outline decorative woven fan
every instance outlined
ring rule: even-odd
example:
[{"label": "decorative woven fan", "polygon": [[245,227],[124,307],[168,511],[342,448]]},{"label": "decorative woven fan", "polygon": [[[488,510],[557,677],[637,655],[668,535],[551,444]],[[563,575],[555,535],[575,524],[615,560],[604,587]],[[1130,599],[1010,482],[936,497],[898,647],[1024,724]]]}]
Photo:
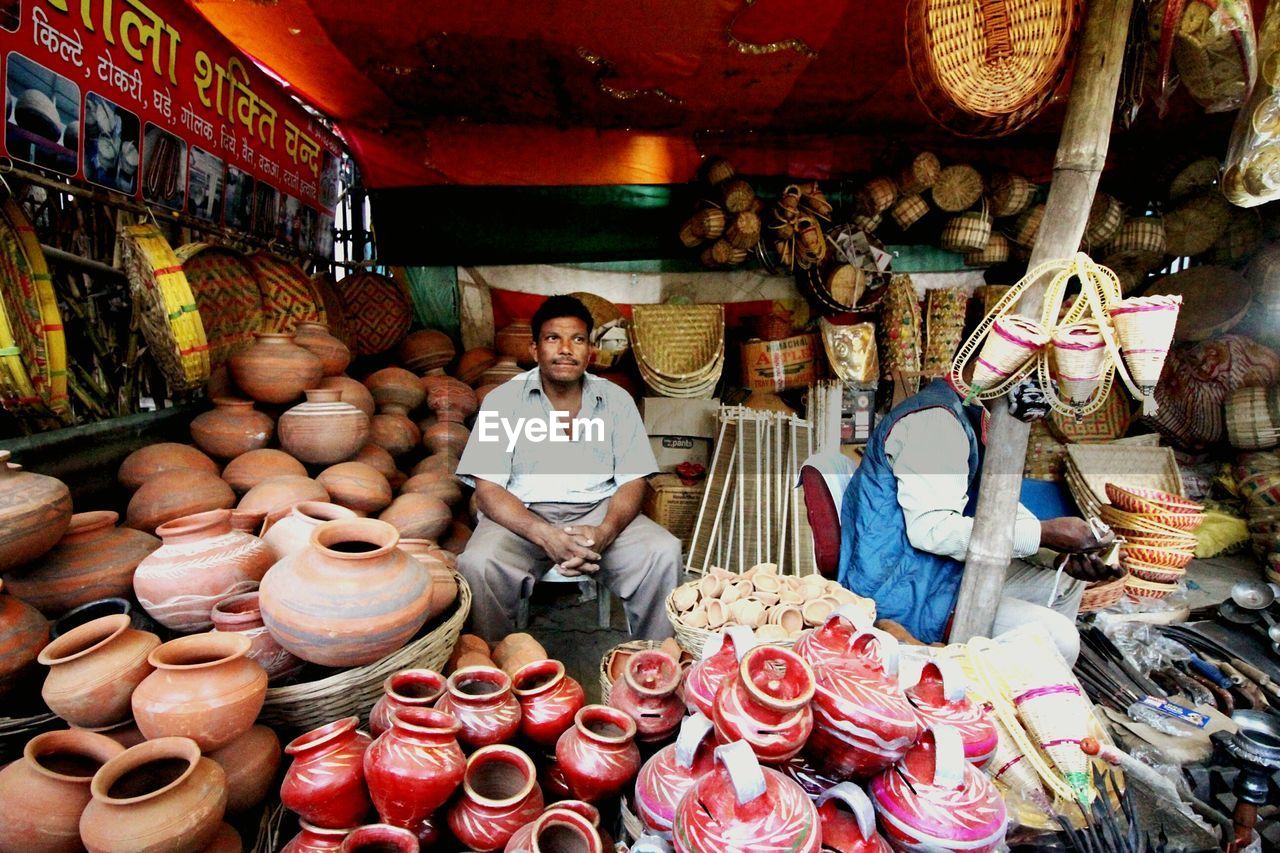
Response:
[{"label": "decorative woven fan", "polygon": [[209,343],[211,368],[216,368],[225,362],[232,353],[251,342],[253,333],[260,330],[263,322],[262,304],[256,277],[240,252],[230,248],[207,243],[191,243],[179,247],[175,253],[180,261],[197,303]]},{"label": "decorative woven fan", "polygon": [[413,310],[409,297],[393,279],[373,273],[360,273],[343,278],[339,283],[339,297],[344,307],[348,324],[355,339],[355,351],[361,355],[377,354],[393,348],[407,334],[412,324]]},{"label": "decorative woven fan", "polygon": [[297,265],[282,257],[265,251],[261,251],[249,256],[248,262],[257,280],[262,302],[262,310],[264,314],[263,331],[281,333],[292,333],[298,322],[314,322],[327,323],[326,312],[309,279]]}]

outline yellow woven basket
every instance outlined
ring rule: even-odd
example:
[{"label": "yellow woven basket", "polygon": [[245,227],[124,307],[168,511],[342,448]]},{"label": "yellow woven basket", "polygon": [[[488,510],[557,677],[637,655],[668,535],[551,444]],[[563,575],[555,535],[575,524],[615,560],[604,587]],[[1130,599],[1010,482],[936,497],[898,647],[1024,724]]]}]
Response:
[{"label": "yellow woven basket", "polygon": [[43,400],[48,409],[65,420],[70,414],[67,383],[67,355],[64,329],[49,269],[34,228],[19,203],[12,198],[5,198],[1,210],[9,226],[16,233],[39,310],[42,325],[46,360],[47,378]]}]

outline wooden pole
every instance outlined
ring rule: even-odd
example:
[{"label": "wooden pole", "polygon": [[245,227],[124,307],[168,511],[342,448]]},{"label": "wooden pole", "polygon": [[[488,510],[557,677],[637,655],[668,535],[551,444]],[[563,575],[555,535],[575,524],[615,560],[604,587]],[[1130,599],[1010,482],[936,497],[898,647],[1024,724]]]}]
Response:
[{"label": "wooden pole", "polygon": [[[1080,246],[1099,178],[1105,162],[1116,97],[1134,0],[1089,0],[1045,212],[1028,266],[1033,267],[1047,260],[1071,257]],[[1012,553],[1012,533],[1020,492],[1030,426],[1014,418],[1000,401],[993,408],[973,530],[950,637],[952,643],[990,635]],[[1047,279],[1034,283],[1022,296],[1017,309],[1024,315],[1039,319]]]}]

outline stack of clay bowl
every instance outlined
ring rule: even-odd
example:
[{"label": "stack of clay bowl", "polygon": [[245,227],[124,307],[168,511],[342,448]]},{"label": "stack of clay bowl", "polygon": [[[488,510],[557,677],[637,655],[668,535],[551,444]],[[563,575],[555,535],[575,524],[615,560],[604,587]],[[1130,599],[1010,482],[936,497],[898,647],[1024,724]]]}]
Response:
[{"label": "stack of clay bowl", "polygon": [[816,574],[802,577],[780,575],[775,564],[762,562],[739,575],[714,566],[701,578],[676,588],[667,598],[666,609],[681,647],[698,657],[706,640],[727,626],[742,625],[752,628],[761,642],[788,645],[806,628],[820,625],[838,607],[849,604],[866,608],[869,622],[874,620],[874,603]]},{"label": "stack of clay bowl", "polygon": [[1108,483],[1104,486],[1110,505],[1101,506],[1101,517],[1123,541],[1121,547],[1121,562],[1129,574],[1126,584],[1127,593],[1134,598],[1163,598],[1176,590],[1194,556],[1197,540],[1193,532],[1204,521],[1204,511],[1201,505],[1182,497],[1153,489],[1125,488]]}]

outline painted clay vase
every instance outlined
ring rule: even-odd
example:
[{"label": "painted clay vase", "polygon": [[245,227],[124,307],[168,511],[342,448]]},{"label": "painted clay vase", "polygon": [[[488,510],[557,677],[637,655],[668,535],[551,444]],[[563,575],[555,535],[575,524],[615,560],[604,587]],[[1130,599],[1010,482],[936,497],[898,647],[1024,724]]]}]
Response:
[{"label": "painted clay vase", "polygon": [[274,562],[274,553],[258,538],[231,528],[231,511],[222,509],[192,515],[163,524],[157,530],[163,546],[139,562],[133,578],[133,587],[137,600],[152,618],[169,628],[186,633],[206,631],[212,627],[211,610],[218,600],[253,589]]},{"label": "painted clay vase", "polygon": [[74,514],[67,530],[56,546],[20,573],[5,575],[5,589],[38,609],[48,617],[57,617],[76,607],[99,599],[124,596],[131,592],[133,572],[141,560],[161,546],[160,540],[144,532],[117,526],[118,514],[109,510]]},{"label": "painted clay vase", "polygon": [[117,480],[126,490],[135,491],[152,477],[164,471],[179,469],[202,471],[217,476],[218,464],[201,451],[190,445],[168,442],[162,442],[141,447],[129,454],[122,462],[117,473]]},{"label": "painted clay vase", "polygon": [[464,383],[451,377],[440,377],[441,381],[434,383],[427,391],[427,404],[441,422],[463,423],[478,411],[477,393]]},{"label": "painted clay vase", "polygon": [[664,652],[656,650],[645,650],[634,655],[628,662],[622,678],[615,682],[611,691],[608,704],[626,712],[637,722],[637,740],[643,743],[663,741],[674,733],[684,714],[684,701],[678,693],[682,672],[676,661]]},{"label": "painted clay vase", "polygon": [[784,763],[777,765],[777,769],[801,787],[810,798],[815,800],[823,793],[837,784],[840,780],[822,771],[820,767],[803,751]]},{"label": "painted clay vase", "polygon": [[227,795],[225,775],[219,764],[201,755],[197,744],[188,738],[166,737],[141,743],[110,759],[94,776],[90,786],[92,797],[80,820],[81,840],[91,853],[200,853],[217,838],[226,809]]},{"label": "painted clay vase", "polygon": [[429,372],[443,370],[453,359],[456,351],[453,341],[444,333],[437,330],[420,330],[407,335],[400,343],[397,350],[400,362],[420,376]]},{"label": "painted clay vase", "polygon": [[339,399],[354,406],[365,414],[371,417],[376,413],[376,405],[368,389],[361,382],[346,376],[329,376],[321,380],[317,387],[329,389],[337,389],[340,393]]},{"label": "painted clay vase", "polygon": [[427,448],[430,453],[443,453],[460,457],[467,444],[471,432],[463,424],[442,420],[424,432],[422,438],[423,445]]},{"label": "painted clay vase", "polygon": [[681,799],[700,779],[714,768],[714,739],[707,736],[713,732],[713,723],[699,712],[695,712],[682,721],[677,741],[661,749],[643,765],[636,780],[634,801],[637,815],[648,830],[670,841],[676,811]]},{"label": "painted clay vase", "polygon": [[425,622],[432,593],[431,576],[421,564],[396,548],[400,537],[392,526],[376,520],[355,518],[327,522],[314,529],[309,547],[277,562],[263,579],[259,591],[259,603],[264,622],[281,646],[305,661],[331,667],[360,666],[374,662],[401,648]]},{"label": "painted clay vase", "polygon": [[454,795],[463,779],[466,760],[457,740],[459,722],[449,714],[432,708],[405,708],[391,715],[390,728],[373,742],[364,755],[364,773],[370,796],[382,822],[414,830]]},{"label": "painted clay vase", "polygon": [[710,638],[703,648],[700,659],[689,668],[684,679],[684,693],[686,705],[689,711],[699,711],[709,719],[713,716],[713,707],[716,694],[721,684],[739,670],[741,656],[755,644],[751,630],[743,626],[733,626]]},{"label": "painted clay vase", "polygon": [[808,745],[808,753],[825,771],[842,779],[865,779],[896,763],[917,739],[921,730],[919,718],[905,696],[898,680],[898,643],[892,637],[875,629],[861,632],[854,642],[849,658],[838,664],[821,664],[814,670],[817,687],[813,700],[814,731]]},{"label": "painted clay vase", "polygon": [[497,362],[497,356],[491,349],[484,347],[477,347],[466,351],[460,356],[453,372],[454,376],[463,382],[473,386],[485,383],[479,381],[482,373]]},{"label": "painted clay vase", "polygon": [[510,745],[491,745],[476,751],[467,761],[460,799],[448,810],[447,821],[454,836],[465,846],[480,853],[502,850],[517,830],[538,817],[544,808],[544,797],[537,783],[534,762],[522,751]]},{"label": "painted clay vase", "polygon": [[261,805],[271,791],[282,759],[281,745],[274,731],[266,726],[255,725],[242,735],[219,749],[209,752],[208,756],[222,767],[226,776],[228,795],[227,811],[231,814],[243,813]]},{"label": "painted clay vase", "polygon": [[73,629],[52,642],[41,651],[38,660],[50,669],[40,693],[49,709],[71,724],[87,728],[110,726],[124,722],[132,716],[130,698],[135,689],[154,669],[148,656],[161,642],[154,634],[132,629],[129,616],[121,614],[100,618]]},{"label": "painted clay vase", "polygon": [[984,766],[996,751],[998,738],[995,726],[986,708],[968,698],[963,675],[952,661],[929,661],[922,669],[920,680],[905,692],[925,728],[940,725],[949,726],[959,732],[963,743],[966,760],[980,767]]},{"label": "painted clay vase", "polygon": [[366,789],[363,758],[372,740],[368,734],[358,730],[359,717],[351,716],[325,725],[299,736],[285,746],[285,753],[293,758],[280,787],[280,799],[285,806],[313,825],[330,829],[357,826],[362,823],[372,807]]},{"label": "painted clay vase", "polygon": [[718,738],[722,744],[744,739],[762,762],[774,764],[785,762],[798,753],[814,729],[814,718],[809,706],[814,694],[814,675],[809,666],[795,653],[780,647],[764,645],[751,648],[743,655],[736,674],[725,680],[717,693],[713,708],[713,718]]},{"label": "painted clay vase", "polygon": [[36,560],[52,548],[67,530],[72,514],[72,503],[69,488],[59,479],[25,471],[20,466],[9,463],[10,451],[0,449],[0,573]]},{"label": "painted clay vase", "polygon": [[383,684],[384,693],[374,705],[369,715],[369,728],[375,739],[391,727],[391,714],[399,713],[412,708],[430,708],[445,693],[446,679],[437,672],[427,669],[407,669],[390,674]]},{"label": "painted clay vase", "polygon": [[890,845],[876,832],[876,818],[874,806],[862,788],[851,782],[841,782],[818,796],[815,801],[822,830],[822,849],[834,853],[891,853]]},{"label": "painted clay vase", "polygon": [[352,358],[352,352],[342,341],[330,334],[328,326],[324,323],[312,322],[299,322],[295,328],[295,343],[320,358],[324,377],[338,376],[344,373]]},{"label": "painted clay vase", "polygon": [[542,660],[529,663],[520,668],[512,677],[513,692],[521,708],[520,732],[525,738],[542,747],[554,747],[560,736],[572,726],[577,712],[585,705],[585,694],[581,685],[567,674],[562,662],[554,660]]},{"label": "painted clay vase", "polygon": [[242,496],[260,482],[270,477],[279,476],[307,476],[307,471],[304,465],[292,456],[281,450],[270,448],[265,448],[250,451],[231,460],[222,471],[222,479],[229,484],[237,495]]},{"label": "painted clay vase", "polygon": [[419,407],[425,399],[425,392],[421,386],[418,377],[409,371],[398,367],[388,367],[374,372],[364,379],[364,385],[370,392],[380,413],[406,415]]},{"label": "painted clay vase", "polygon": [[[576,801],[566,801],[551,805],[535,820],[518,830],[508,841],[503,853],[601,853],[613,846],[606,846],[598,830],[598,811],[594,820],[569,806]],[[579,803],[591,808],[588,803]]]},{"label": "painted clay vase", "polygon": [[419,853],[420,845],[418,837],[409,830],[384,824],[372,824],[359,827],[349,833],[343,841],[339,849],[341,853]]},{"label": "painted clay vase", "polygon": [[301,669],[303,662],[280,646],[267,629],[262,619],[258,598],[258,591],[253,591],[226,597],[213,606],[211,617],[214,630],[219,632],[238,633],[250,639],[251,647],[246,657],[262,666],[268,677],[269,682],[286,678]]},{"label": "painted clay vase", "polygon": [[332,465],[320,473],[316,479],[329,493],[331,502],[348,508],[363,515],[380,512],[392,503],[392,489],[386,477],[367,464],[355,461],[349,461]]},{"label": "painted clay vase", "polygon": [[51,638],[49,621],[36,609],[8,592],[6,581],[0,581],[0,696],[4,696],[24,684],[35,671],[34,665]]},{"label": "painted clay vase", "polygon": [[985,773],[965,760],[963,744],[958,733],[944,725],[928,729],[895,767],[885,770],[873,779],[868,788],[884,837],[896,849],[920,849],[988,852],[999,849],[1005,838],[1007,814],[1003,799]]},{"label": "painted clay vase", "polygon": [[329,497],[326,489],[316,481],[308,477],[287,475],[267,478],[252,487],[239,501],[237,508],[243,511],[263,512],[272,524],[287,516],[293,507],[305,501],[329,502]]},{"label": "painted clay vase", "polygon": [[173,736],[186,737],[196,741],[205,753],[221,749],[249,731],[261,710],[266,695],[267,675],[261,666],[246,658],[252,642],[241,634],[213,632],[178,638],[163,644],[152,651],[148,660],[156,669],[133,691],[132,706],[135,722],[148,739]]},{"label": "painted clay vase", "polygon": [[243,392],[256,401],[274,404],[291,403],[301,397],[305,389],[316,387],[325,372],[320,358],[296,343],[292,334],[254,332],[255,342],[231,355],[229,365],[234,382]]},{"label": "painted clay vase", "polygon": [[103,764],[124,751],[124,747],[104,736],[84,731],[73,730],[48,732],[37,735],[28,741],[20,758],[0,770],[0,853],[77,853],[81,850],[79,826],[81,815],[91,799],[90,784],[92,777]]},{"label": "painted clay vase", "polygon": [[448,506],[438,499],[424,495],[411,493],[398,496],[378,517],[396,527],[402,537],[408,539],[426,539],[438,541],[440,537],[448,531],[452,516]]},{"label": "painted clay vase", "polygon": [[439,499],[452,508],[456,508],[461,505],[464,497],[461,484],[452,475],[442,472],[431,472],[409,478],[400,487],[401,493],[415,493],[422,494]]},{"label": "painted clay vase", "polygon": [[458,582],[456,570],[440,557],[440,551],[433,540],[425,539],[411,539],[401,538],[399,546],[401,550],[413,557],[426,567],[431,576],[433,588],[431,603],[428,613],[428,620],[433,619],[450,608],[458,596]]},{"label": "painted clay vase", "polygon": [[315,826],[304,820],[299,820],[300,832],[296,835],[281,849],[281,853],[328,853],[340,850],[343,841],[356,827],[328,829]]},{"label": "painted clay vase", "polygon": [[635,743],[636,723],[628,714],[615,708],[599,705],[587,705],[577,713],[573,728],[566,731],[557,742],[555,754],[558,770],[575,799],[594,802],[613,796],[633,780],[640,766],[640,752]]},{"label": "painted clay vase", "polygon": [[304,501],[293,506],[288,514],[270,526],[262,539],[271,549],[277,561],[308,547],[315,528],[328,521],[358,517],[354,511],[333,503],[318,501]]},{"label": "painted clay vase", "polygon": [[305,391],[306,401],[290,408],[281,415],[277,426],[281,448],[303,462],[319,465],[330,465],[352,459],[370,437],[370,417],[353,405],[340,399],[341,392],[335,389],[310,388]]},{"label": "painted clay vase", "polygon": [[493,667],[473,666],[456,670],[447,681],[446,693],[437,701],[436,708],[454,715],[460,724],[459,740],[468,750],[503,743],[514,737],[520,729],[521,707],[513,695],[511,679],[504,671]]},{"label": "painted clay vase", "polygon": [[216,458],[230,460],[250,451],[265,448],[275,433],[275,423],[269,415],[254,409],[254,401],[232,398],[213,399],[214,409],[196,416],[189,425],[192,439],[201,450]]},{"label": "painted clay vase", "polygon": [[778,771],[760,765],[748,744],[736,742],[716,747],[714,768],[698,780],[681,801],[677,809],[672,833],[674,849],[680,853],[706,853],[710,851],[750,850],[786,850],[792,853],[818,853],[822,843],[821,828],[815,806],[797,785]]},{"label": "painted clay vase", "polygon": [[180,469],[162,472],[152,477],[135,492],[126,509],[126,523],[128,527],[154,534],[157,528],[165,523],[199,513],[222,509],[229,509],[236,505],[235,495],[230,486],[214,474]]},{"label": "painted clay vase", "polygon": [[844,605],[831,613],[821,625],[803,632],[796,640],[795,651],[812,666],[824,663],[839,663],[850,657],[853,641],[859,632],[870,627],[865,617],[865,610],[851,605]]}]

